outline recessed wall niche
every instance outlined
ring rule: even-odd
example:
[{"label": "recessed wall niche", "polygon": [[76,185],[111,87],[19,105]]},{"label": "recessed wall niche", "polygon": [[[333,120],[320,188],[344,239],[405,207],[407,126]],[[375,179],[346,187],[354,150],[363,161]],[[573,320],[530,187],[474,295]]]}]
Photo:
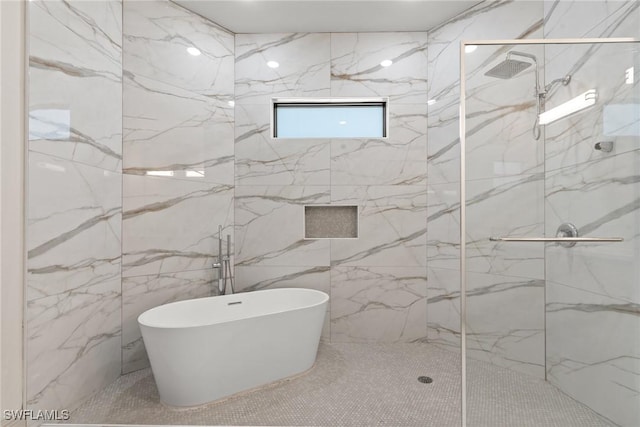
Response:
[{"label": "recessed wall niche", "polygon": [[304,231],[305,239],[342,238],[358,238],[358,206],[351,206],[318,205],[314,206],[305,206]]}]

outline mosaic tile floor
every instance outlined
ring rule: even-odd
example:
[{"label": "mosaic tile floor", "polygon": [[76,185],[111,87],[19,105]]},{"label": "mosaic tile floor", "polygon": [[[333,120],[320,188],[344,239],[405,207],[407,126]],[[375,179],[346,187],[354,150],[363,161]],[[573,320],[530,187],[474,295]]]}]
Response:
[{"label": "mosaic tile floor", "polygon": [[[70,424],[126,424],[320,426],[460,426],[460,383],[458,355],[423,343],[399,344],[367,344],[323,343],[320,347],[317,363],[309,372],[297,378],[198,409],[175,411],[160,404],[156,387],[149,369],[126,375],[94,396],[72,413]],[[468,361],[469,379],[468,426],[559,426],[612,426],[589,409],[559,391],[547,382],[482,362]],[[433,383],[423,384],[416,379],[423,375],[433,377]]]}]

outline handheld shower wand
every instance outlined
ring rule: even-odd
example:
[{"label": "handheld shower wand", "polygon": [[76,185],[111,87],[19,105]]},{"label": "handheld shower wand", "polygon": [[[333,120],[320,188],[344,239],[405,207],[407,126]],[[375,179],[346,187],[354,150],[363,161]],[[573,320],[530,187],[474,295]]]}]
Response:
[{"label": "handheld shower wand", "polygon": [[218,280],[218,289],[219,295],[224,295],[226,291],[226,287],[225,274],[226,272],[224,266],[224,262],[222,248],[222,225],[219,225],[218,230],[218,265],[219,269]]}]

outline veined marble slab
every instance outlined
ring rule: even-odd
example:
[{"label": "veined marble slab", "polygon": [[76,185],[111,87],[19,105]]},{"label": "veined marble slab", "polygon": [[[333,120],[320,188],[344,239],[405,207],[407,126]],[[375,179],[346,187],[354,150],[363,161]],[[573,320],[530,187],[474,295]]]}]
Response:
[{"label": "veined marble slab", "polygon": [[[235,49],[235,95],[237,104],[269,104],[272,97],[325,97],[330,95],[330,35],[322,33],[287,33],[285,34],[237,34]],[[268,61],[276,61],[279,65],[276,69],[267,66]]]},{"label": "veined marble slab", "polygon": [[235,172],[237,185],[330,185],[330,139],[271,139],[270,134],[270,104],[243,104],[236,106],[235,135]]},{"label": "veined marble slab", "polygon": [[120,170],[122,157],[122,89],[121,1],[84,2],[31,1],[29,8],[29,149],[35,151],[114,171]]},{"label": "veined marble slab", "polygon": [[[386,33],[331,33],[331,96],[389,96],[391,101],[405,104],[418,103],[422,105],[426,102],[427,84],[427,32],[390,32]],[[394,61],[391,66],[385,67],[380,64],[384,60]]]},{"label": "veined marble slab", "polygon": [[331,185],[409,185],[424,186],[426,182],[427,126],[426,105],[406,104],[399,104],[391,102],[389,106],[389,134],[387,139],[332,139],[331,144]]},{"label": "veined marble slab", "polygon": [[29,168],[27,228],[27,267],[28,271],[26,299],[30,301],[74,291],[119,279],[120,269],[122,179],[120,174],[38,153],[29,152]]},{"label": "veined marble slab", "polygon": [[330,203],[329,186],[235,186],[235,204],[236,266],[320,266],[329,266],[329,240],[304,239],[304,205]]},{"label": "veined marble slab", "polygon": [[426,336],[427,305],[426,296],[427,288],[425,267],[350,267],[338,266],[331,269],[331,341],[336,342],[409,342],[422,339]]},{"label": "veined marble slab", "polygon": [[331,250],[331,265],[339,266],[417,267],[426,265],[426,191],[422,186],[334,186],[331,190],[331,202],[335,204],[352,205],[359,205],[359,239],[332,239]]},{"label": "veined marble slab", "polygon": [[225,102],[143,77],[128,74],[125,79],[124,92],[124,173],[141,175],[164,173],[176,178],[197,181],[213,182],[233,185],[233,161],[234,109]]},{"label": "veined marble slab", "polygon": [[[124,63],[126,72],[139,77],[143,76],[173,86],[215,99],[228,101],[233,99],[234,77],[234,35],[210,21],[169,1],[148,0],[142,1],[133,0],[124,2]],[[197,49],[201,54],[193,55],[187,51],[191,48]]]},{"label": "veined marble slab", "polygon": [[123,224],[123,277],[135,276],[192,270],[201,270],[209,268],[218,254],[218,225],[223,225],[223,235],[231,234],[233,243],[233,190],[231,186],[153,176],[124,175]]}]

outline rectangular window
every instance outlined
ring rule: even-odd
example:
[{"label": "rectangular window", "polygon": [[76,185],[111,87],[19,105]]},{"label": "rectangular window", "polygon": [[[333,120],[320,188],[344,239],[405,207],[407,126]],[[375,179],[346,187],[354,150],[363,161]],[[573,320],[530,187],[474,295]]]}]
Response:
[{"label": "rectangular window", "polygon": [[274,98],[272,102],[272,138],[386,138],[388,121],[387,98],[337,98],[333,99],[321,98],[298,98],[280,99]]}]

